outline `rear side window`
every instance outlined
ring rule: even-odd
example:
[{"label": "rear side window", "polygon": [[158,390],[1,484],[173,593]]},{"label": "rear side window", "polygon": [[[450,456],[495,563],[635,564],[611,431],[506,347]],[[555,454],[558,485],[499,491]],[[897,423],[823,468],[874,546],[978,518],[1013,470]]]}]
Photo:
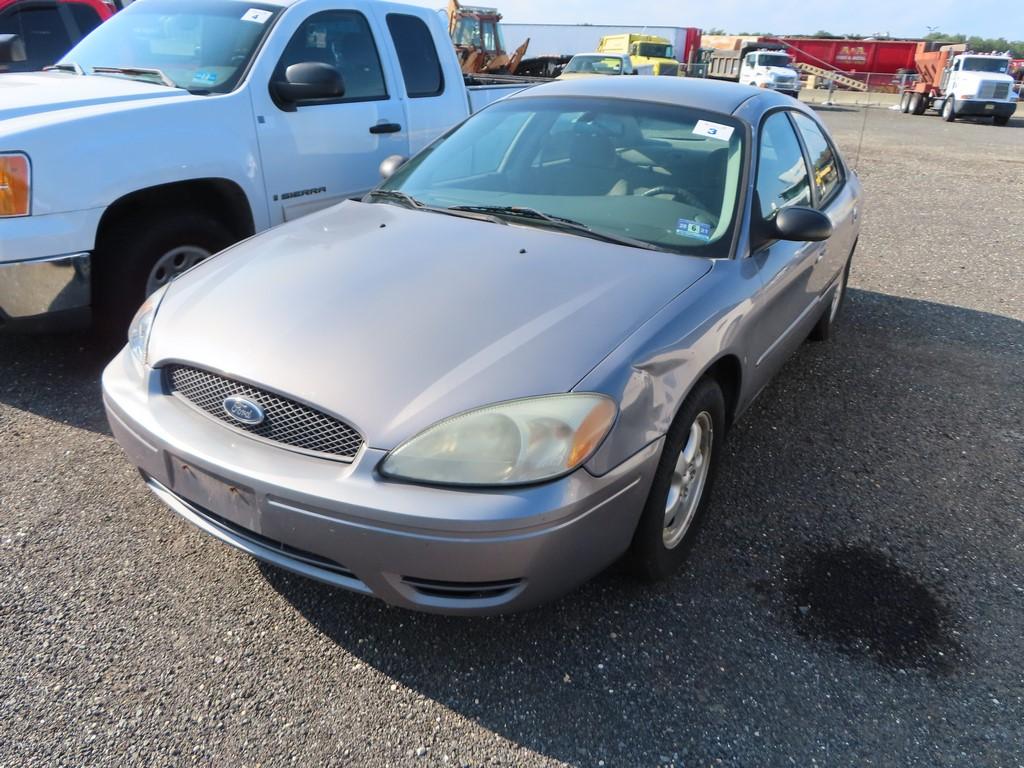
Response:
[{"label": "rear side window", "polygon": [[842,181],[841,171],[836,153],[830,142],[826,139],[821,129],[813,120],[802,114],[794,113],[795,120],[808,151],[811,161],[816,189],[820,203],[824,204],[828,202]]},{"label": "rear side window", "polygon": [[411,99],[438,96],[444,92],[444,79],[441,65],[432,36],[428,27],[421,19],[414,16],[401,14],[388,14],[387,23],[399,60],[407,93]]},{"label": "rear side window", "polygon": [[26,49],[27,61],[15,63],[14,68],[25,70],[39,69],[57,62],[72,46],[73,42],[56,7],[28,7],[20,9],[16,7],[13,11],[0,16],[0,34],[14,34],[20,36]]},{"label": "rear side window", "polygon": [[763,218],[767,220],[772,218],[778,210],[793,205],[808,206],[812,203],[807,167],[801,146],[786,112],[776,112],[766,119],[761,130],[757,177],[757,191]]},{"label": "rear side window", "polygon": [[378,52],[370,27],[362,14],[350,11],[326,11],[313,14],[301,24],[289,42],[275,70],[274,80],[283,80],[285,72],[290,65],[301,63],[325,63],[337,69],[343,77],[345,91],[342,101],[361,101],[382,100],[388,97]]},{"label": "rear side window", "polygon": [[96,10],[89,6],[82,3],[67,3],[64,8],[69,9],[73,20],[78,29],[79,38],[84,37],[87,35],[100,24],[102,20]]}]

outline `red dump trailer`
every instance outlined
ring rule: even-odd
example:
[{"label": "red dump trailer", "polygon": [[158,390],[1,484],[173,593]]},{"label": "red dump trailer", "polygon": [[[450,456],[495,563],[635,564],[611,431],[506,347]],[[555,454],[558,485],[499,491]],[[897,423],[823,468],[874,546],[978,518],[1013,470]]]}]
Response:
[{"label": "red dump trailer", "polygon": [[894,76],[902,70],[911,71],[915,69],[915,56],[919,42],[910,40],[877,40],[831,39],[796,37],[763,37],[762,41],[784,44],[797,62],[858,75],[864,75],[872,87],[886,86],[892,83]]}]

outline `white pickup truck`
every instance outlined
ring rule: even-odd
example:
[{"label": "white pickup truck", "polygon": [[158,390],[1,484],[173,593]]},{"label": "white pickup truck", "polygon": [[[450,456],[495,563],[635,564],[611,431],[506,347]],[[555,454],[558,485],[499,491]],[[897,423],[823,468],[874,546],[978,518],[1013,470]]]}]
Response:
[{"label": "white pickup truck", "polygon": [[0,327],[56,327],[86,323],[92,311],[120,323],[148,294],[201,259],[262,230],[367,192],[379,181],[379,165],[391,155],[410,156],[473,112],[522,85],[467,87],[446,30],[437,12],[372,0],[139,0],[87,36],[49,72],[0,75]]}]

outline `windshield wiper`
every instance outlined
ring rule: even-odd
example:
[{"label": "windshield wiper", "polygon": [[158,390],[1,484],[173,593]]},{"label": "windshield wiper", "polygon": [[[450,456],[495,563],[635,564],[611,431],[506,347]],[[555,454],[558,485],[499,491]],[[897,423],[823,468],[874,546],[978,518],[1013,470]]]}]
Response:
[{"label": "windshield wiper", "polygon": [[93,68],[93,74],[117,74],[124,75],[135,79],[144,78],[151,79],[155,78],[162,84],[171,88],[179,88],[178,84],[166,75],[162,70],[155,68],[127,67],[104,67],[98,66]]},{"label": "windshield wiper", "polygon": [[42,71],[62,71],[71,72],[77,75],[86,75],[86,73],[80,65],[74,62],[68,62],[66,63],[60,63],[44,67]]},{"label": "windshield wiper", "polygon": [[606,242],[650,250],[663,250],[658,245],[623,235],[613,234],[594,229],[588,225],[568,218],[553,215],[528,207],[514,206],[461,205],[453,207],[449,210],[471,212],[497,216],[502,216],[538,222],[548,226]]},{"label": "windshield wiper", "polygon": [[426,205],[412,196],[399,190],[377,189],[370,192],[366,198],[377,198],[396,201],[404,204],[408,207],[416,209],[422,209],[427,207]]}]

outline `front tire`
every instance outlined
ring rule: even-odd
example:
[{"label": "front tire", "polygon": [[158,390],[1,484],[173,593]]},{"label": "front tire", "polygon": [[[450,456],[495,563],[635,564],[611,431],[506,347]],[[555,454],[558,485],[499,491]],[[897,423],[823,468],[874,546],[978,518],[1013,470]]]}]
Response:
[{"label": "front tire", "polygon": [[955,102],[953,96],[948,96],[943,105],[941,116],[947,122],[952,122],[956,120]]},{"label": "front tire", "polygon": [[148,295],[207,257],[220,251],[237,240],[228,229],[214,217],[189,211],[170,211],[162,215],[118,222],[105,232],[95,255],[93,308],[100,325],[107,329],[120,331],[126,328],[132,316]]},{"label": "front tire", "polygon": [[725,403],[721,388],[712,378],[705,378],[699,382],[685,400],[666,436],[662,454],[645,507],[635,532],[630,551],[630,559],[637,576],[651,582],[667,580],[680,568],[692,547],[696,531],[703,520],[712,490],[725,433]]}]

